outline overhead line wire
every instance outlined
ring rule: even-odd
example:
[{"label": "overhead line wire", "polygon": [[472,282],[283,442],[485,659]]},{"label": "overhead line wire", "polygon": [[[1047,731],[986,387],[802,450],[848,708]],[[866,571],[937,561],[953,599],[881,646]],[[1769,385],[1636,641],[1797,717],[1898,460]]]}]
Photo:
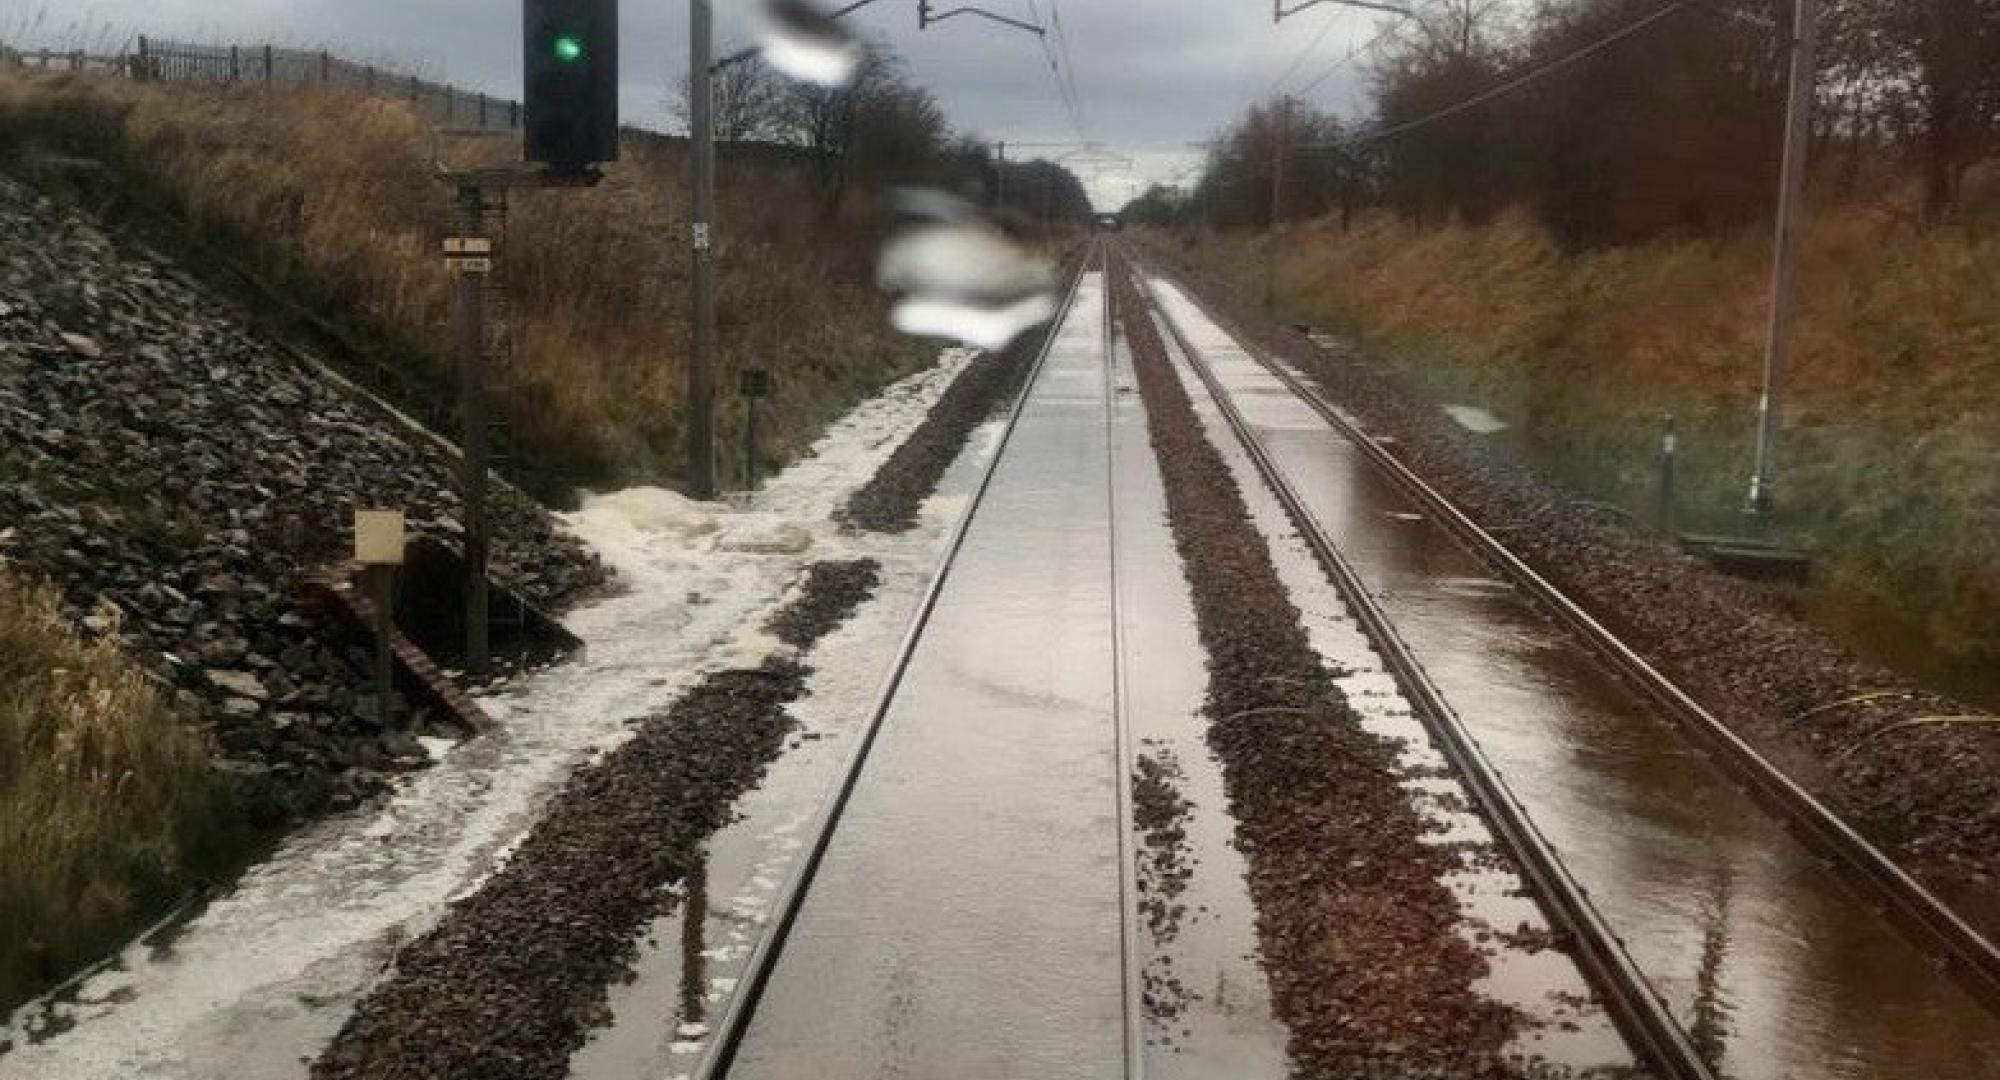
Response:
[{"label": "overhead line wire", "polygon": [[1386,26],[1364,42],[1356,44],[1342,57],[1297,91],[1301,95],[1309,93],[1325,82],[1329,78],[1388,36],[1395,28],[1394,23]]},{"label": "overhead line wire", "polygon": [[1342,11],[1336,8],[1328,10],[1327,15],[1318,32],[1295,57],[1290,65],[1266,90],[1263,96],[1268,98],[1290,79],[1299,69],[1310,55],[1315,52],[1332,28]]}]

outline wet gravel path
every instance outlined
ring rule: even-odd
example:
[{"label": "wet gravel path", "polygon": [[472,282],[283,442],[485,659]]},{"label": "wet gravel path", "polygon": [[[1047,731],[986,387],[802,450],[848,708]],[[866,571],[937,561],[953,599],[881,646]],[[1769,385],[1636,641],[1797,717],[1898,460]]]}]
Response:
[{"label": "wet gravel path", "polygon": [[1994,936],[2000,929],[2000,725],[1907,724],[1918,718],[1969,714],[1975,711],[1854,656],[1825,633],[1781,609],[1773,599],[1654,539],[1612,522],[1573,495],[1525,468],[1387,382],[1350,347],[1326,348],[1294,329],[1275,325],[1208,290],[1189,291],[1222,324],[1296,366],[1374,433],[1394,437],[1397,456],[1486,527],[1503,527],[1509,548],[1611,627],[1684,689],[1921,878],[1962,903],[1961,914]]},{"label": "wet gravel path", "polygon": [[1290,1052],[1300,1074],[1317,1077],[1487,1077],[1525,1074],[1501,1049],[1523,1022],[1519,1014],[1472,989],[1486,962],[1456,931],[1462,916],[1443,879],[1453,868],[1449,852],[1421,842],[1426,824],[1400,784],[1394,744],[1363,730],[1313,648],[1222,455],[1208,441],[1137,291],[1121,272],[1116,292],[1163,474],[1175,541],[1188,571],[1209,671],[1208,740],[1220,760],[1257,911],[1259,939],[1278,1014],[1291,1030]]},{"label": "wet gravel path", "polygon": [[[794,657],[776,656],[753,668],[721,671],[706,677],[663,714],[645,718],[629,742],[575,773],[507,864],[475,893],[456,903],[435,928],[401,950],[389,975],[371,991],[311,1071],[318,1080],[498,1077],[555,1080],[566,1075],[570,1057],[605,1008],[606,987],[623,973],[635,954],[637,934],[672,901],[664,889],[698,866],[701,843],[728,820],[737,797],[754,787],[796,723],[784,709],[804,692],[811,669]],[[803,651],[839,624],[875,589],[877,565],[865,560],[815,564],[799,594],[767,623],[770,632]]]}]

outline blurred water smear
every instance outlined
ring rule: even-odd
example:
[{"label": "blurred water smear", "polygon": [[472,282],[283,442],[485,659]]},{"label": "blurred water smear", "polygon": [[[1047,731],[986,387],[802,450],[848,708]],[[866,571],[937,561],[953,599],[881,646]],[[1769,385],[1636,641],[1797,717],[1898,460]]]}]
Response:
[{"label": "blurred water smear", "polygon": [[793,78],[823,86],[840,86],[850,81],[863,56],[863,45],[841,23],[807,0],[767,0],[761,5],[757,28],[764,59],[777,70]]},{"label": "blurred water smear", "polygon": [[885,246],[878,265],[878,285],[897,298],[892,310],[892,323],[904,333],[950,339],[991,351],[1002,349],[1022,333],[1056,314],[1056,273],[1049,263],[1029,252],[985,222],[963,202],[935,192],[905,192],[898,201],[907,215],[922,219],[898,232]]}]

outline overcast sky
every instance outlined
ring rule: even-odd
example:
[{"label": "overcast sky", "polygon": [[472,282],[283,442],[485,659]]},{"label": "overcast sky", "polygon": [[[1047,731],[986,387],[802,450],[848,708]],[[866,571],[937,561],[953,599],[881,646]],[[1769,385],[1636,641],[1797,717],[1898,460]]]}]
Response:
[{"label": "overcast sky", "polygon": [[[1172,182],[1200,157],[1185,144],[1211,135],[1293,69],[1285,88],[1296,89],[1335,69],[1306,97],[1348,115],[1363,107],[1363,63],[1339,63],[1375,33],[1377,16],[1328,4],[1273,25],[1268,0],[986,0],[990,10],[1031,21],[1058,13],[1074,58],[1086,136],[1138,162],[1134,171],[1080,169],[1100,204],[1115,207],[1146,181]],[[57,46],[112,51],[138,33],[207,41],[324,47],[515,99],[520,85],[520,0],[0,0],[0,36],[30,47]],[[1035,37],[965,16],[918,32],[915,0],[878,0],[850,18],[904,56],[914,76],[938,95],[956,129],[1014,143],[1071,142],[1079,139]],[[669,90],[687,69],[687,3],[677,0],[622,0],[623,119],[643,126],[667,127]],[[717,0],[718,55],[746,42],[753,0]],[[957,0],[935,0],[938,10],[951,8]]]}]

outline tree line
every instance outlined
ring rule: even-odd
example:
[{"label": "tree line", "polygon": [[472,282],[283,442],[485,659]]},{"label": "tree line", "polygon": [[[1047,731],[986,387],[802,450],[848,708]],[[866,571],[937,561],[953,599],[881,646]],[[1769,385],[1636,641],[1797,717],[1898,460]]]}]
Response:
[{"label": "tree line", "polygon": [[[1478,223],[1510,204],[1532,207],[1559,241],[1571,248],[1621,244],[1666,234],[1713,234],[1768,214],[1776,185],[1793,28],[1793,0],[1539,0],[1529,7],[1503,0],[1417,0],[1414,18],[1390,24],[1370,52],[1371,121],[1348,124],[1311,104],[1279,98],[1256,104],[1211,143],[1201,178],[1190,190],[1151,189],[1130,210],[1139,219],[1246,229],[1371,203],[1418,222],[1458,218]],[[1951,216],[1968,169],[2000,150],[2000,0],[1823,0],[1811,128],[1811,183],[1851,189],[1892,176],[1918,176],[1927,223]]]},{"label": "tree line", "polygon": [[[831,88],[791,80],[756,58],[724,67],[713,78],[713,122],[720,143],[791,148],[808,162],[829,213],[838,209],[852,191],[901,185],[942,189],[1001,212],[1002,219],[1016,225],[1082,221],[1092,212],[1085,186],[1068,168],[1047,161],[999,162],[989,143],[974,134],[954,132],[934,94],[911,79],[901,59],[883,45],[869,48],[850,82]],[[688,83],[684,80],[672,108],[684,125],[691,114]]]}]

